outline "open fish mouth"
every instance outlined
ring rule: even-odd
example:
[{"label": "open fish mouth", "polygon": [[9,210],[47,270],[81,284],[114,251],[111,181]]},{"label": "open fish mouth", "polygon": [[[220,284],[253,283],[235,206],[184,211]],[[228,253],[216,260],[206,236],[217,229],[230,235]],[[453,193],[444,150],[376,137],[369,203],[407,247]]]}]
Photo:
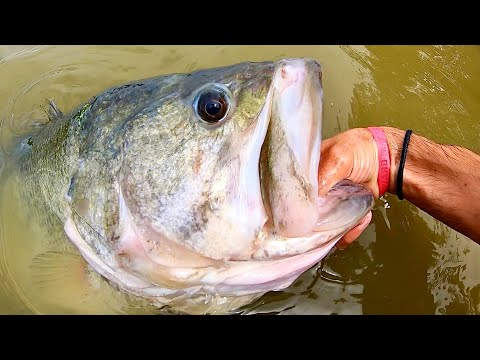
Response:
[{"label": "open fish mouth", "polygon": [[92,267],[103,276],[124,290],[144,297],[157,298],[171,298],[202,293],[224,296],[244,296],[285,289],[303,273],[327,255],[338,240],[370,211],[374,198],[365,188],[347,181],[337,184],[325,198],[318,197],[318,168],[320,159],[322,104],[321,66],[313,59],[290,59],[277,62],[269,92],[253,129],[246,159],[238,173],[239,189],[225,203],[231,210],[228,218],[216,217],[222,220],[211,226],[221,226],[222,222],[235,221],[235,214],[245,214],[243,223],[237,224],[244,237],[225,246],[237,247],[231,252],[225,251],[225,256],[213,256],[214,249],[199,251],[171,239],[153,224],[137,224],[130,211],[127,197],[119,183],[118,189],[120,238],[113,254],[99,254],[80,234],[73,218],[69,216],[64,227],[66,233]]}]

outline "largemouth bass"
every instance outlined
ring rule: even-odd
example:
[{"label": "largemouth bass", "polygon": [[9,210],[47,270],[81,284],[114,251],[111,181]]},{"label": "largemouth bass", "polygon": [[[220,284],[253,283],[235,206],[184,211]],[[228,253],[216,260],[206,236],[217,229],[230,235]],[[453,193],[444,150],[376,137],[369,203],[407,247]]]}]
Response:
[{"label": "largemouth bass", "polygon": [[63,114],[52,105],[51,121],[34,134],[25,138],[18,147],[16,163],[32,206],[39,208],[50,224],[59,223],[66,241],[71,242],[93,270],[120,291],[144,299],[155,306],[191,313],[205,312],[203,304],[210,310],[217,300],[220,311],[230,311],[250,302],[267,292],[285,289],[303,273],[327,255],[338,240],[371,210],[374,200],[372,194],[362,186],[346,181],[339,182],[326,197],[318,197],[318,172],[322,134],[322,67],[313,59],[300,58],[266,62],[248,62],[184,74],[171,74],[129,83],[106,90],[67,114]]}]

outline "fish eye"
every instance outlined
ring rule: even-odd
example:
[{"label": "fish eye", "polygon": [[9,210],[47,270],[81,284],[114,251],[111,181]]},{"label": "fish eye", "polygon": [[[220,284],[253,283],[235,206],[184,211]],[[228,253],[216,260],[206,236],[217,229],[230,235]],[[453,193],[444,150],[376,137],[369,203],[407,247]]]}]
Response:
[{"label": "fish eye", "polygon": [[230,95],[228,89],[216,84],[213,84],[202,88],[195,97],[194,105],[194,109],[197,116],[202,122],[208,125],[215,125],[221,123],[226,117],[230,108]]}]

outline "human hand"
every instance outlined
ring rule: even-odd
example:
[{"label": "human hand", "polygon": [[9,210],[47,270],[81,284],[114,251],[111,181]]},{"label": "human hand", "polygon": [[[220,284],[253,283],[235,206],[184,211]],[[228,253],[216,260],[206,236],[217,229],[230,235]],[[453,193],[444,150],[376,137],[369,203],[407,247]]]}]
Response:
[{"label": "human hand", "polygon": [[[378,151],[376,143],[370,131],[365,128],[356,128],[345,131],[330,138],[322,141],[320,164],[318,175],[319,183],[319,195],[323,197],[335,184],[344,179],[348,179],[356,183],[362,184],[371,191],[375,198],[379,198],[379,188],[377,183],[378,173]],[[344,248],[358,238],[371,221],[372,215],[370,211],[356,226],[343,236],[341,240],[336,244],[337,248]]]}]

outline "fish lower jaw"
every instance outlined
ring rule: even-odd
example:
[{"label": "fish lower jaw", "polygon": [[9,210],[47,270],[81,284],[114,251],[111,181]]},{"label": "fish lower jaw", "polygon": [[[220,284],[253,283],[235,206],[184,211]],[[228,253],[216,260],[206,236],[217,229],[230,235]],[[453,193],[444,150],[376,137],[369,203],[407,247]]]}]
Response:
[{"label": "fish lower jaw", "polygon": [[321,261],[330,251],[338,240],[337,237],[317,247],[306,252],[293,255],[283,255],[276,259],[269,258],[259,259],[254,259],[247,261],[236,261],[228,262],[230,269],[230,275],[214,286],[215,293],[227,295],[227,294],[246,295],[258,293],[265,293],[269,291],[280,291],[288,287],[303,273]]},{"label": "fish lower jaw", "polygon": [[[266,292],[283,290],[289,286],[304,272],[316,264],[327,255],[335,243],[336,238],[310,251],[292,256],[275,259],[232,261],[224,261],[211,266],[173,268],[163,267],[161,272],[154,272],[158,264],[144,254],[140,253],[136,254],[135,261],[142,266],[134,271],[122,264],[113,256],[106,259],[95,252],[80,235],[72,219],[68,219],[65,225],[65,230],[68,236],[77,247],[91,267],[109,281],[121,289],[132,294],[148,299],[153,303],[167,305],[179,302],[183,302],[195,297],[206,295],[214,295],[233,299],[240,297],[253,297],[260,296]],[[149,273],[140,273],[142,269],[152,271]]]}]

